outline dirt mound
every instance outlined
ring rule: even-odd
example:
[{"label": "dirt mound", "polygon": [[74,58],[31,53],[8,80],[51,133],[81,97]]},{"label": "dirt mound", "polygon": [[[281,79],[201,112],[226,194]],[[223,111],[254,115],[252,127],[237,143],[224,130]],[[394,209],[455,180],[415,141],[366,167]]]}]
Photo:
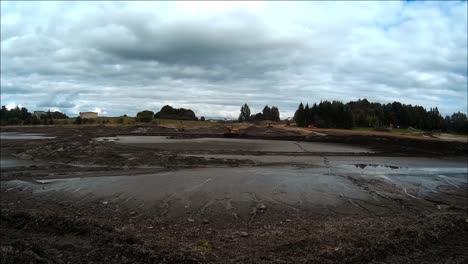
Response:
[{"label": "dirt mound", "polygon": [[287,139],[296,137],[298,138],[302,137],[302,134],[298,131],[290,130],[286,130],[279,128],[275,127],[271,127],[265,126],[267,127],[255,126],[251,126],[241,130],[241,133],[242,137],[255,138],[268,138],[283,139]]},{"label": "dirt mound", "polygon": [[377,136],[355,135],[344,136],[330,135],[320,136],[306,137],[304,140],[314,142],[323,142],[348,144],[358,146],[366,146],[384,153],[385,155],[400,156],[416,155],[421,156],[428,156],[432,157],[437,156],[464,156],[468,155],[468,143],[453,142],[434,140],[428,140],[387,136]]},{"label": "dirt mound", "polygon": [[[0,236],[2,263],[208,263],[409,263],[416,258],[418,263],[445,263],[449,259],[454,263],[464,263],[468,258],[467,247],[468,223],[464,213],[419,213],[403,212],[379,216],[343,216],[328,217],[306,216],[291,212],[270,216],[264,221],[260,217],[250,225],[231,218],[199,222],[192,219],[166,224],[156,222],[149,217],[139,217],[137,213],[123,209],[118,211],[104,204],[84,206],[79,203],[68,203],[62,199],[41,198],[29,199],[29,194],[9,193],[2,201]],[[34,201],[40,201],[43,206],[38,208]],[[276,223],[271,218],[286,219]]]},{"label": "dirt mound", "polygon": [[8,263],[136,263],[200,263],[195,260],[159,249],[147,247],[139,240],[134,235],[116,231],[114,227],[88,220],[81,219],[76,217],[64,217],[59,215],[2,210],[1,215],[2,225],[0,230],[2,235],[1,249],[1,263]]}]

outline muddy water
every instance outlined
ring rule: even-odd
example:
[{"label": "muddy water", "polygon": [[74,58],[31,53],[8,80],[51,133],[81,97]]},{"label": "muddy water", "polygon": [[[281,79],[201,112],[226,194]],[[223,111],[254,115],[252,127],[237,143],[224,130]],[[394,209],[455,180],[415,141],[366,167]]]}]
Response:
[{"label": "muddy water", "polygon": [[18,167],[29,166],[36,165],[40,165],[44,163],[34,161],[18,159],[13,157],[6,157],[0,156],[0,168],[2,169]]},{"label": "muddy water", "polygon": [[[10,168],[28,166],[45,164],[43,162],[39,162],[35,161],[21,159],[11,156],[11,154],[5,153],[3,149],[1,149],[0,158],[0,168],[3,169]],[[44,134],[13,132],[0,132],[0,141],[7,140],[33,140],[48,139],[52,139],[56,137],[48,136]]]},{"label": "muddy water", "polygon": [[355,147],[341,144],[329,143],[301,142],[272,140],[243,139],[221,138],[207,138],[185,139],[172,139],[162,136],[118,136],[116,137],[102,137],[95,139],[99,141],[109,141],[119,143],[117,144],[142,145],[149,147],[154,147],[163,149],[178,150],[202,150],[213,151],[217,150],[242,151],[254,151],[277,152],[321,152],[356,153],[372,152],[370,149]]},{"label": "muddy water", "polygon": [[56,137],[46,136],[44,135],[46,134],[33,134],[29,133],[11,132],[0,132],[0,140],[28,140],[47,139],[52,139]]},{"label": "muddy water", "polygon": [[430,167],[455,168],[466,168],[466,159],[463,157],[447,159],[440,159],[420,157],[394,157],[372,156],[333,156],[333,154],[325,156],[321,155],[306,156],[302,155],[298,156],[290,155],[283,155],[279,154],[275,155],[246,155],[224,154],[179,154],[182,156],[189,156],[206,158],[221,159],[251,160],[256,162],[276,164],[300,164],[312,166],[325,166],[324,161],[328,162],[330,166],[355,165],[360,165],[365,166],[369,169],[374,166],[383,166],[401,168],[410,168],[414,167],[419,168]]},{"label": "muddy water", "polygon": [[467,191],[466,167],[430,167],[393,168],[388,166],[364,166],[360,164],[342,164],[338,166],[328,166],[309,168],[283,167],[206,168],[175,171],[135,176],[96,177],[64,179],[33,183],[16,180],[2,183],[2,190],[20,189],[42,194],[61,193],[66,196],[85,197],[87,201],[126,205],[132,208],[150,211],[160,218],[171,218],[183,216],[202,216],[225,214],[249,221],[258,213],[259,208],[266,208],[271,211],[284,210],[301,211],[319,214],[378,213],[390,213],[396,208],[401,208],[402,204],[416,204],[435,209],[439,204],[467,203],[464,197],[450,197],[446,200],[435,204],[427,198],[451,189]]}]

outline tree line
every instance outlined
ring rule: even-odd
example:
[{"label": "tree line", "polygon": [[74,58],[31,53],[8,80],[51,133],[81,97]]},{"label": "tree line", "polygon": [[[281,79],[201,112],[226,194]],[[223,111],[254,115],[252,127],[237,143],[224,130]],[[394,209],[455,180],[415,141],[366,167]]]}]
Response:
[{"label": "tree line", "polygon": [[245,104],[241,107],[240,112],[240,114],[238,119],[240,122],[251,121],[258,121],[262,120],[279,121],[280,119],[280,115],[278,107],[274,106],[271,107],[271,108],[267,105],[263,108],[262,112],[257,113],[255,114],[251,114],[251,112],[250,107],[246,104]]},{"label": "tree line", "polygon": [[[459,112],[443,117],[437,107],[427,110],[421,106],[396,102],[385,104],[370,102],[366,99],[343,103],[339,101],[322,101],[311,106],[300,103],[294,115],[294,120],[297,126],[304,127],[311,125],[321,128],[343,128],[347,129],[355,127],[393,128],[414,128],[427,131],[444,131],[468,134],[468,119],[466,114]],[[69,119],[66,114],[56,111],[48,111],[38,117],[30,112],[24,107],[17,107],[9,109],[2,105],[0,113],[0,125],[54,124],[54,119]],[[138,113],[136,117],[137,122],[151,122],[153,118],[163,118],[190,120],[199,120],[191,109],[177,109],[165,105],[158,113],[146,110]],[[280,121],[279,107],[266,105],[260,113],[252,114],[249,106],[245,103],[241,108],[238,120],[242,122],[263,120]],[[84,120],[77,118],[74,123],[89,123]],[[205,120],[202,116],[200,120]],[[90,119],[90,123],[95,121]]]},{"label": "tree line", "polygon": [[43,124],[47,125],[50,124],[54,124],[54,119],[68,119],[68,116],[63,113],[56,111],[52,112],[50,110],[39,116],[39,117],[29,112],[27,108],[23,107],[16,107],[11,109],[7,109],[6,106],[2,106],[0,112],[0,125],[36,125]]},{"label": "tree line", "polygon": [[[191,109],[179,108],[174,108],[169,105],[165,105],[167,106],[163,106],[159,112],[155,113],[153,111],[147,110],[141,111],[137,113],[136,117],[136,121],[144,123],[150,123],[154,119],[164,119],[187,120],[195,120],[195,121],[199,120],[197,116],[195,114]],[[206,119],[202,116],[200,119],[202,122]]]},{"label": "tree line", "polygon": [[366,99],[356,101],[352,101],[345,104],[339,101],[323,101],[318,104],[315,103],[311,106],[300,103],[294,115],[294,120],[298,126],[305,127],[312,125],[321,128],[341,128],[364,127],[386,128],[384,127],[405,128],[412,127],[418,129],[428,131],[447,131],[461,133],[468,133],[468,120],[466,114],[459,112],[448,116],[442,117],[437,107],[427,110],[422,106],[407,104],[396,102],[385,104],[370,102]]}]

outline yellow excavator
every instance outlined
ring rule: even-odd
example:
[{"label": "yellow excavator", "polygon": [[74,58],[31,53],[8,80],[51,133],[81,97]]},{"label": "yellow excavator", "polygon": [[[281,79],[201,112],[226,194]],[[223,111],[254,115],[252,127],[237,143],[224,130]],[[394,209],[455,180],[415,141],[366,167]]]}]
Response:
[{"label": "yellow excavator", "polygon": [[231,126],[225,126],[224,129],[225,130],[224,133],[224,137],[239,137],[240,135],[240,130],[238,128],[234,128]]}]

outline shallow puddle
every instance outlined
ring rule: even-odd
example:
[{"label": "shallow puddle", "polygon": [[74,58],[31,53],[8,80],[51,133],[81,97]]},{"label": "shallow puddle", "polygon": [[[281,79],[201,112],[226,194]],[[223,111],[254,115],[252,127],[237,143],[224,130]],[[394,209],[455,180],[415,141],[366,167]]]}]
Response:
[{"label": "shallow puddle", "polygon": [[466,158],[441,159],[420,157],[393,157],[371,156],[333,156],[333,154],[327,155],[283,155],[279,152],[274,155],[253,155],[223,154],[179,154],[182,156],[190,157],[188,156],[199,157],[209,159],[223,159],[250,160],[256,162],[271,164],[294,164],[298,165],[300,164],[312,166],[332,166],[336,167],[345,166],[353,166],[356,168],[367,169],[367,170],[380,167],[392,169],[397,169],[407,167],[423,168],[423,167],[446,168],[466,168]]},{"label": "shallow puddle", "polygon": [[424,168],[406,168],[394,169],[383,166],[367,166],[363,169],[352,164],[334,167],[298,168],[289,166],[273,167],[210,168],[183,170],[134,176],[94,177],[42,181],[38,184],[16,180],[2,183],[2,189],[26,188],[36,193],[61,193],[66,196],[85,197],[91,201],[101,201],[107,203],[122,203],[132,207],[152,209],[161,217],[171,218],[189,214],[197,215],[227,213],[247,219],[256,213],[256,207],[265,206],[282,210],[305,211],[318,213],[331,211],[343,213],[359,211],[364,212],[372,211],[377,213],[387,211],[394,207],[400,207],[403,200],[409,203],[422,202],[427,195],[440,192],[441,188],[452,188],[466,190],[466,168],[458,167]]},{"label": "shallow puddle", "polygon": [[45,163],[43,163],[29,160],[25,160],[14,158],[8,157],[0,157],[0,168],[4,169],[8,168],[21,167],[25,166],[40,165]]},{"label": "shallow puddle", "polygon": [[11,132],[0,132],[0,140],[29,140],[48,139],[52,139],[56,137],[48,136],[44,135],[46,134],[33,134],[29,133]]}]

